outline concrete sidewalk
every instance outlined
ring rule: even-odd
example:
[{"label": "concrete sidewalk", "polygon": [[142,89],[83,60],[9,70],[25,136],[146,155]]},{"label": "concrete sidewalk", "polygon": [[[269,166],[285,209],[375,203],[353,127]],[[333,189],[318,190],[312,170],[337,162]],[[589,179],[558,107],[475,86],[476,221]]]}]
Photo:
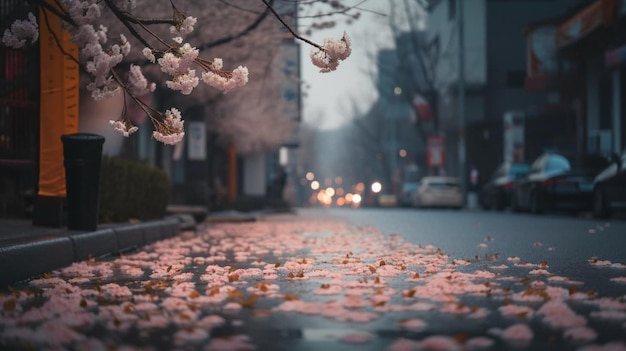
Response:
[{"label": "concrete sidewalk", "polygon": [[5,219],[0,219],[0,288],[71,264],[92,257],[102,257],[132,250],[165,238],[176,236],[181,229],[195,225],[191,216],[181,214],[177,214],[158,220],[134,223],[101,224],[96,231],[76,231],[65,228],[53,228],[34,226],[31,220]]},{"label": "concrete sidewalk", "polygon": [[[29,219],[0,219],[0,288],[71,264],[92,257],[104,257],[134,250],[159,240],[175,236],[182,230],[192,230],[198,225],[192,207],[179,206],[169,211],[170,215],[160,220],[132,223],[101,224],[96,231],[75,231],[64,228],[35,227]],[[269,214],[265,212],[244,213],[236,211],[225,211],[207,214],[204,223],[233,222],[246,222],[255,221],[261,216]]]},{"label": "concrete sidewalk", "polygon": [[[54,228],[34,226],[30,219],[12,219],[0,218],[0,289],[15,283],[92,257],[105,257],[137,249],[153,242],[178,235],[181,230],[193,230],[198,224],[194,207],[184,206],[168,207],[169,215],[160,220],[131,223],[100,224],[96,231],[76,231],[65,228]],[[247,222],[256,221],[259,217],[274,213],[276,211],[260,211],[248,213],[233,211],[224,211],[212,213],[203,213],[204,223],[235,222]]]}]

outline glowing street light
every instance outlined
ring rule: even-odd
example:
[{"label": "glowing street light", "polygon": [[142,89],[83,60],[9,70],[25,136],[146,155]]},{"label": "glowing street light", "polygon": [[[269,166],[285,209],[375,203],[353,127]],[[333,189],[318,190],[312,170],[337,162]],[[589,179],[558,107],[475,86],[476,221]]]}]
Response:
[{"label": "glowing street light", "polygon": [[327,187],[329,188],[326,188],[325,192],[327,196],[332,197],[335,195],[335,190],[331,187]]},{"label": "glowing street light", "polygon": [[379,182],[377,181],[372,183],[371,188],[372,192],[377,193],[379,193],[382,189],[382,184]]},{"label": "glowing street light", "polygon": [[307,172],[305,176],[308,181],[313,181],[315,177],[313,172]]},{"label": "glowing street light", "polygon": [[310,186],[312,190],[316,190],[320,188],[320,185],[318,181],[313,181]]}]

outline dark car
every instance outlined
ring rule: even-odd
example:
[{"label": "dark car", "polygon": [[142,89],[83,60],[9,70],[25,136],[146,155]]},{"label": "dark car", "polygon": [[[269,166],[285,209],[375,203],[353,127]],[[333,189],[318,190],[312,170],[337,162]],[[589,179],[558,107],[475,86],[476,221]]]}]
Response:
[{"label": "dark car", "polygon": [[595,176],[610,164],[606,158],[598,155],[575,155],[569,158],[561,154],[548,152],[541,155],[532,163],[526,177],[516,184],[511,206],[514,211],[525,210],[537,214],[552,210],[568,211],[574,213],[583,210],[588,210],[591,203]]},{"label": "dark car", "polygon": [[610,217],[614,209],[621,208],[626,208],[626,150],[624,150],[621,156],[613,155],[611,164],[596,176],[594,181],[592,209],[594,217],[601,218],[606,218]]},{"label": "dark car", "polygon": [[408,207],[413,206],[413,197],[419,186],[419,182],[415,181],[416,182],[404,182],[402,188],[402,192],[400,196],[399,202],[401,206]]},{"label": "dark car", "polygon": [[529,170],[528,164],[505,162],[498,167],[489,180],[481,189],[479,196],[480,205],[486,210],[493,209],[501,211],[510,206],[514,185],[526,176]]}]

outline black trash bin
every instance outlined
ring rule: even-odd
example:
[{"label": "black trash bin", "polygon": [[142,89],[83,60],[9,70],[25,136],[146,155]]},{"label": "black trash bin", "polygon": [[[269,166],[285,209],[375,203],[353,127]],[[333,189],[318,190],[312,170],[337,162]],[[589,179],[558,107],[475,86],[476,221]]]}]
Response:
[{"label": "black trash bin", "polygon": [[96,230],[98,222],[99,196],[102,153],[102,148],[105,138],[99,135],[87,133],[77,133],[60,136],[63,144],[65,174],[66,180],[67,214],[67,225],[69,230]]}]

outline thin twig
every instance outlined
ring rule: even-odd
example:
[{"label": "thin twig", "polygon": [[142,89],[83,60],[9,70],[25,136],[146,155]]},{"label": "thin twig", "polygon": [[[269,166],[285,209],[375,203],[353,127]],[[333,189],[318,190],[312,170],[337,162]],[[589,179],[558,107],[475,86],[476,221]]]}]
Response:
[{"label": "thin twig", "polygon": [[59,7],[57,8],[49,3],[45,0],[41,0],[36,2],[43,8],[46,9],[55,14],[57,17],[75,27],[78,27],[77,23],[72,19],[68,13],[61,10],[58,10],[63,8],[59,3],[57,0],[54,0],[55,4]]},{"label": "thin twig", "polygon": [[69,58],[74,62],[80,67],[81,67],[81,65],[78,59],[65,50],[63,45],[60,41],[56,33],[51,27],[46,9],[43,9],[44,19],[47,28],[49,32],[52,36],[57,46],[63,55]]},{"label": "thin twig", "polygon": [[149,44],[134,27],[130,24],[128,20],[125,19],[125,14],[121,11],[109,0],[104,0],[106,4],[112,11],[117,18],[119,18],[122,23],[131,33],[134,37],[138,40],[146,47],[151,47]]},{"label": "thin twig", "polygon": [[310,45],[314,46],[320,50],[325,51],[324,48],[317,44],[309,40],[302,37],[296,33],[295,32],[280,16],[267,1],[268,0],[262,0],[264,4],[268,7],[273,14],[290,33],[295,38],[305,42]]},{"label": "thin twig", "polygon": [[231,36],[227,36],[219,39],[215,41],[204,44],[198,47],[200,51],[230,42],[234,40],[242,37],[248,34],[258,27],[262,22],[269,14],[271,11],[271,7],[267,7],[265,11],[253,22],[247,27],[239,33]]},{"label": "thin twig", "polygon": [[[121,79],[114,70],[110,70],[111,74],[113,78],[120,86],[124,92],[124,100],[126,100],[126,95],[130,96],[133,100],[146,114],[153,122],[161,122],[154,118],[153,113],[160,116],[160,112],[154,109],[141,100],[131,92],[129,88],[123,83]],[[122,118],[127,118],[125,112]],[[126,101],[123,105],[126,106]]]}]

